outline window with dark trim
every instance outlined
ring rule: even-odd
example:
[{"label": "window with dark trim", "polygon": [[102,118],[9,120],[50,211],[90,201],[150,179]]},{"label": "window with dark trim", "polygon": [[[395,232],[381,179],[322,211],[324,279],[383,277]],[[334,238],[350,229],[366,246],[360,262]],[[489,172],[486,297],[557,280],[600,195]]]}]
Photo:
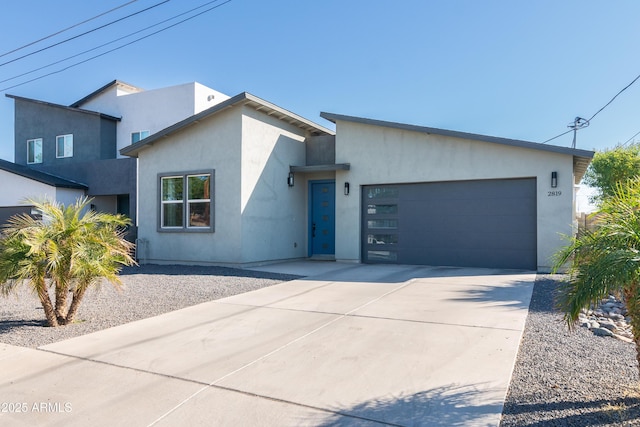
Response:
[{"label": "window with dark trim", "polygon": [[35,139],[31,139],[27,140],[27,163],[32,164],[43,163],[43,156],[42,152],[43,148],[42,138],[37,138]]},{"label": "window with dark trim", "polygon": [[168,173],[159,175],[159,231],[197,231],[212,232],[214,228],[214,170],[183,173]]},{"label": "window with dark trim", "polygon": [[58,158],[73,157],[73,134],[68,134],[66,135],[61,135],[56,137],[56,157]]}]

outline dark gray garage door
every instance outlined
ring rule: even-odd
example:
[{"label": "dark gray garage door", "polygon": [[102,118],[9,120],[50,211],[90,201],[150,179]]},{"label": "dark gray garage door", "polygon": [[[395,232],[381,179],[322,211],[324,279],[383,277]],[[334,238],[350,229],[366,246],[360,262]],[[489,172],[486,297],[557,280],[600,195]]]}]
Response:
[{"label": "dark gray garage door", "polygon": [[536,249],[537,234],[536,223],[536,179],[522,179],[465,181],[367,186],[363,186],[362,245],[363,261],[369,263],[388,263],[525,269],[535,270],[537,266]]}]

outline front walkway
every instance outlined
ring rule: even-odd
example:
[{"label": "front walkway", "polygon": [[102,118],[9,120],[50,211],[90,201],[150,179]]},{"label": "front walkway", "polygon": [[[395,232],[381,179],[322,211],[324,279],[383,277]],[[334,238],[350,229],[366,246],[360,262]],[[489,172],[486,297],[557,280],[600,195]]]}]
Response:
[{"label": "front walkway", "polygon": [[[536,274],[476,269],[334,264],[315,267],[325,271],[306,278],[207,303],[46,346],[36,350],[0,344],[0,396],[4,396],[0,413],[0,425],[131,426],[214,426],[353,425],[498,426]],[[300,267],[294,263],[280,265],[280,269]]]}]

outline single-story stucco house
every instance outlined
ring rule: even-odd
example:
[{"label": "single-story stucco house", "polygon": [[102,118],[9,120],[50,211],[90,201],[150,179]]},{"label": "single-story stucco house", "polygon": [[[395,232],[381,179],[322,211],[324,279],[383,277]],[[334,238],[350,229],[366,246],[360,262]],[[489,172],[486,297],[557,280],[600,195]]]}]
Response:
[{"label": "single-story stucco house", "polygon": [[575,218],[575,185],[579,183],[594,153],[590,151],[328,113],[320,116],[336,124],[335,132],[248,93],[241,93],[120,150],[120,154],[138,158],[138,256],[143,263],[209,264],[242,266],[307,257],[352,262],[488,267],[549,271],[553,254],[565,243],[562,235],[572,235]]}]

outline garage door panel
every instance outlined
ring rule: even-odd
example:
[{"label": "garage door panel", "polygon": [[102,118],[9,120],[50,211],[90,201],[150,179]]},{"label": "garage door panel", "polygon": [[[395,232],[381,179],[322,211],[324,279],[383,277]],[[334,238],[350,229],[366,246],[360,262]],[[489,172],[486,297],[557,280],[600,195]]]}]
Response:
[{"label": "garage door panel", "polygon": [[536,254],[529,251],[504,250],[506,249],[496,250],[488,254],[486,250],[433,249],[422,253],[411,250],[403,250],[398,253],[398,259],[402,259],[402,264],[423,264],[424,257],[428,257],[432,262],[428,265],[477,267],[486,268],[500,268],[511,269],[516,268],[521,269],[525,267],[513,267],[522,264],[522,259],[528,258]]},{"label": "garage door panel", "polygon": [[[507,249],[512,250],[529,250],[535,242],[536,237],[535,234],[518,232],[512,233],[508,233],[497,240],[492,233],[486,232],[482,233],[454,233],[438,241],[434,239],[432,245],[422,245],[438,247],[469,248],[474,249],[481,248],[485,250]],[[414,245],[418,249],[421,245]]]},{"label": "garage door panel", "polygon": [[517,197],[500,200],[494,199],[487,200],[483,199],[438,199],[430,198],[427,200],[404,200],[400,208],[400,213],[407,215],[412,215],[416,214],[427,215],[439,212],[455,212],[459,215],[500,215],[507,211],[512,215],[527,215],[535,205],[535,201],[520,197]]},{"label": "garage door panel", "polygon": [[[535,269],[537,236],[536,227],[536,179],[518,179],[406,184],[387,186],[365,186],[363,193],[363,261],[368,262],[391,262],[415,264]],[[375,234],[393,234],[392,238],[373,238]],[[376,194],[386,196],[376,200]]]},{"label": "garage door panel", "polygon": [[523,224],[534,222],[535,224],[535,217],[531,216],[515,215],[497,215],[493,216],[485,215],[484,216],[479,215],[468,219],[465,230],[472,232],[483,233],[487,231],[494,235],[498,235],[505,233],[513,233],[527,231],[529,231],[523,228]]},{"label": "garage door panel", "polygon": [[481,199],[502,199],[515,197],[520,198],[525,197],[527,190],[535,190],[535,178],[529,179],[482,180],[472,181],[453,181],[424,183],[402,184],[394,186],[401,189],[399,192],[404,200],[424,200],[424,187],[429,186],[429,197],[437,199],[462,199],[466,200]]},{"label": "garage door panel", "polygon": [[516,233],[531,233],[523,229],[520,222],[527,219],[531,222],[535,221],[533,217],[525,218],[515,217],[503,215],[497,216],[465,216],[455,215],[445,216],[439,215],[437,216],[430,215],[422,217],[420,226],[411,226],[412,221],[408,219],[403,220],[402,218],[398,221],[399,233],[404,236],[404,241],[409,244],[417,239],[426,241],[446,239],[455,234],[462,234],[467,236],[480,235],[486,235],[493,239],[496,238],[495,234]]},{"label": "garage door panel", "polygon": [[[482,248],[482,250],[495,250],[499,249],[518,250],[530,250],[535,243],[537,235],[529,233],[509,233],[501,239],[495,239],[491,233],[478,233],[472,234],[456,233],[440,238],[421,239],[413,235],[408,235],[400,233],[398,236],[398,241],[403,241],[402,249],[416,251],[430,249],[436,250],[441,250],[453,248],[460,250],[467,248]],[[390,246],[385,249],[392,249]]]},{"label": "garage door panel", "polygon": [[515,251],[516,250],[532,251],[535,247],[537,238],[536,234],[518,231],[510,233],[502,233],[499,239],[496,239],[494,234],[488,233],[477,235],[469,236],[468,240],[471,247],[481,247],[484,249],[494,250],[503,249]]}]

